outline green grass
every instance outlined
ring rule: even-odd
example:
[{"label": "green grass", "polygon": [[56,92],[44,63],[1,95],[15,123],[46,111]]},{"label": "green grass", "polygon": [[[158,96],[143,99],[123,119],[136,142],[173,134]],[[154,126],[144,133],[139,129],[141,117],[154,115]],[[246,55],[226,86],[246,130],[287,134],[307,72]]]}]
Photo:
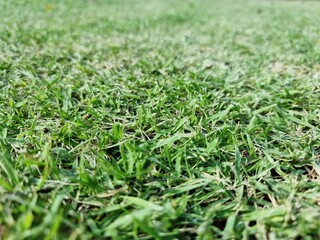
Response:
[{"label": "green grass", "polygon": [[320,34],[320,1],[212,1],[152,0],[104,1],[100,0],[0,1],[0,239],[250,239],[320,239]]}]

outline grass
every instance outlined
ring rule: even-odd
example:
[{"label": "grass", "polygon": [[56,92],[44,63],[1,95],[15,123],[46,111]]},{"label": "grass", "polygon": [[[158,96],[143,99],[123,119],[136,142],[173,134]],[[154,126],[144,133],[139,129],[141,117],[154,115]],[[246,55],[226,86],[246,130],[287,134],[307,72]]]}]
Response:
[{"label": "grass", "polygon": [[240,239],[320,239],[320,108],[320,14],[320,1],[216,1],[148,0],[108,1],[96,0],[62,1],[10,1],[0,0],[0,239]]}]

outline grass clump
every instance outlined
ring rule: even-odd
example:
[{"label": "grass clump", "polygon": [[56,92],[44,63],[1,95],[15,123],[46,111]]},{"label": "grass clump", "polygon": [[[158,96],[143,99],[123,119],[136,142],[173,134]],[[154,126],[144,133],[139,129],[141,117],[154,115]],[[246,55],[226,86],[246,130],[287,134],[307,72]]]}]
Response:
[{"label": "grass clump", "polygon": [[159,0],[143,1],[38,1],[0,1],[0,238],[9,239],[278,239],[316,239],[320,237],[320,183],[319,82],[320,74],[319,15],[320,3],[293,1],[184,1],[176,0],[168,2]]}]

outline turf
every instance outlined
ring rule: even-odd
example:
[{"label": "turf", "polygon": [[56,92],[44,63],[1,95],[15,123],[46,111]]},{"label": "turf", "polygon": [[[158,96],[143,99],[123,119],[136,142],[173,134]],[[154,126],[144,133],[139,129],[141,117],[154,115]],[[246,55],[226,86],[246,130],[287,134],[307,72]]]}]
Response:
[{"label": "turf", "polygon": [[212,1],[152,0],[104,1],[100,0],[10,1],[0,0],[0,239],[240,239],[320,239],[320,108],[320,1]]}]

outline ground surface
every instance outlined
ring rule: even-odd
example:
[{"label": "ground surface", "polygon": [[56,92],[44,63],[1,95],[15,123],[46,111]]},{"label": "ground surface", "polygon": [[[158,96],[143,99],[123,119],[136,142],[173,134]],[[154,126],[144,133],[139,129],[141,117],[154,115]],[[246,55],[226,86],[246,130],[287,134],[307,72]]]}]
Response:
[{"label": "ground surface", "polygon": [[320,235],[320,184],[319,179],[320,141],[320,1],[157,1],[153,0],[115,1],[84,0],[74,1],[0,1],[0,238],[9,239],[94,239],[111,238],[118,239],[279,239],[318,239]]}]

